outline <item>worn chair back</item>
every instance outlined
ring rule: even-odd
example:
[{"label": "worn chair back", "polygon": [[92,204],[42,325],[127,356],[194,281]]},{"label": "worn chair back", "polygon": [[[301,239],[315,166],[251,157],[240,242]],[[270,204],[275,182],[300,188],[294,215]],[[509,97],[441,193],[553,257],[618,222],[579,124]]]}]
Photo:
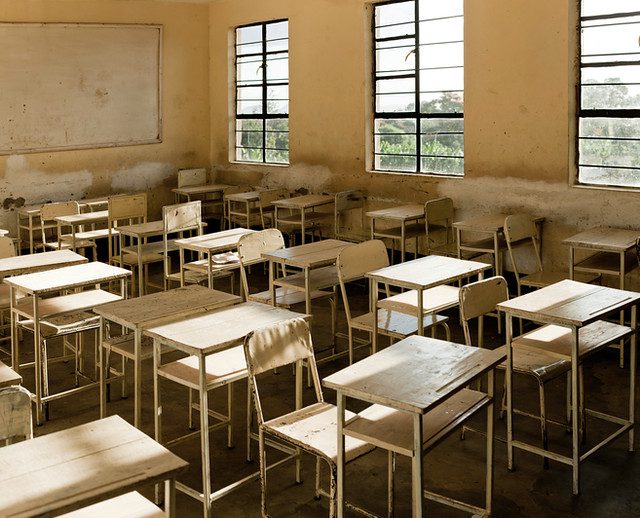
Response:
[{"label": "worn chair back", "polygon": [[285,248],[284,239],[282,233],[277,229],[267,229],[265,230],[241,236],[238,242],[238,254],[240,262],[240,271],[242,288],[246,300],[249,296],[249,290],[246,269],[248,265],[264,262],[262,254]]},{"label": "worn chair back", "polygon": [[146,193],[140,193],[129,195],[119,195],[108,197],[108,247],[109,261],[120,253],[120,249],[117,243],[116,234],[114,231],[120,225],[127,225],[143,223],[147,222],[147,197]]},{"label": "worn chair back", "polygon": [[505,217],[504,230],[505,240],[507,244],[509,255],[517,282],[519,287],[521,275],[514,252],[514,244],[532,244],[537,270],[539,272],[543,270],[540,249],[538,241],[538,232],[535,222],[531,216],[527,214],[516,214]]},{"label": "worn chair back", "polygon": [[284,188],[280,188],[276,189],[272,189],[259,192],[259,205],[261,225],[264,229],[268,227],[266,216],[274,211],[273,202],[282,199],[288,199],[290,196],[290,192]]},{"label": "worn chair back", "polygon": [[28,390],[20,386],[9,386],[11,387],[0,388],[0,443],[11,443],[17,440],[31,439],[33,435],[31,396]]},{"label": "worn chair back", "polygon": [[472,346],[469,322],[473,319],[478,318],[478,347],[483,347],[483,316],[491,312],[495,311],[496,305],[509,299],[508,285],[505,278],[500,276],[493,277],[472,283],[461,287],[459,293],[460,319],[464,334],[466,345]]},{"label": "worn chair back", "polygon": [[178,171],[177,178],[178,188],[193,186],[205,185],[207,182],[207,172],[205,168],[195,168],[191,169],[182,169]]},{"label": "worn chair back", "polygon": [[[435,230],[444,233],[444,240],[439,239],[433,248],[439,247],[445,249],[446,246],[455,244],[455,240],[453,228],[454,214],[454,208],[453,201],[449,196],[435,199],[425,202],[425,228],[427,244],[427,253],[431,253],[432,245],[435,241],[430,234]],[[451,248],[452,253],[455,248]]]},{"label": "worn chair back", "polygon": [[250,381],[254,396],[259,425],[265,422],[256,377],[260,374],[292,364],[296,364],[296,409],[302,408],[302,363],[306,362],[313,381],[318,402],[323,402],[323,398],[315,360],[311,334],[307,322],[302,318],[296,318],[257,330],[246,337],[244,344],[245,354]]},{"label": "worn chair back", "polygon": [[334,213],[334,235],[338,238],[343,232],[343,215],[347,212],[354,210],[360,210],[361,227],[364,228],[364,208],[366,197],[362,191],[358,190],[351,190],[335,193]]},{"label": "worn chair back", "polygon": [[[43,205],[40,212],[42,239],[43,246],[46,248],[47,244],[46,226],[54,221],[56,217],[80,214],[80,209],[78,201],[68,201],[66,202],[54,202]],[[56,239],[59,243],[59,237],[56,230]]]},{"label": "worn chair back", "polygon": [[165,206],[162,211],[163,217],[164,269],[166,278],[172,273],[171,268],[169,252],[169,237],[177,233],[180,237],[184,237],[185,233],[194,233],[201,236],[203,232],[202,209],[202,205],[200,200],[190,202]]},{"label": "worn chair back", "polygon": [[13,257],[16,255],[15,245],[13,239],[7,236],[0,236],[0,259],[4,258]]}]

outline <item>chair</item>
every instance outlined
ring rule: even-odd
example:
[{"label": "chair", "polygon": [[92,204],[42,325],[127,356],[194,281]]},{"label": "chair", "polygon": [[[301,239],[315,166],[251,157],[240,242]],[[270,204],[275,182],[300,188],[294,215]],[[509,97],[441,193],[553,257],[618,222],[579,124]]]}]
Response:
[{"label": "chair", "polygon": [[80,207],[77,201],[49,203],[42,206],[40,213],[42,240],[44,250],[83,249],[91,248],[92,252],[92,259],[96,261],[96,245],[95,241],[87,239],[84,232],[75,233],[75,248],[71,234],[60,234],[56,231],[56,241],[48,241],[46,230],[55,224],[56,226],[55,217],[80,214]]},{"label": "chair", "polygon": [[178,188],[193,186],[198,186],[206,184],[208,180],[207,176],[207,172],[205,168],[193,168],[191,169],[182,169],[178,171],[177,176],[177,180]]},{"label": "chair", "polygon": [[[377,240],[372,240],[344,248],[339,255],[336,262],[342,297],[348,324],[349,358],[349,363],[353,364],[353,329],[372,333],[374,317],[373,310],[359,316],[353,316],[346,287],[346,283],[362,279],[367,272],[389,266],[389,260],[384,242]],[[393,339],[401,339],[416,333],[418,328],[418,317],[387,309],[378,309],[378,332]],[[447,322],[449,317],[433,314],[424,319],[424,328],[426,329],[441,325],[445,328],[448,340],[450,340],[450,331]]]},{"label": "chair", "polygon": [[31,393],[23,387],[17,386],[8,387],[0,388],[0,441],[6,444],[10,444],[18,439],[22,439],[27,440],[33,438],[32,412],[31,403]]},{"label": "chair", "polygon": [[[504,227],[505,239],[516,280],[518,296],[522,294],[522,287],[539,288],[547,286],[568,278],[568,274],[564,272],[552,271],[544,271],[541,257],[538,232],[533,218],[527,214],[515,214],[506,217]],[[535,271],[530,274],[522,275],[514,251],[515,246],[527,245],[528,243],[533,247],[535,263]],[[590,283],[600,279],[600,275],[593,273],[584,273],[576,272],[573,279],[580,282]]]},{"label": "chair", "polygon": [[[137,246],[128,246],[124,236],[120,235],[117,230],[117,226],[147,223],[147,197],[146,193],[130,195],[116,195],[108,198],[108,255],[110,264],[116,264],[121,267],[128,267],[132,272],[131,280],[132,292],[135,293],[137,285],[135,270],[139,263]],[[157,251],[155,244],[151,249],[142,244],[142,264],[148,275],[148,265],[150,264],[164,261],[164,254]],[[138,272],[138,275],[144,275],[146,272]]]},{"label": "chair", "polygon": [[[365,229],[364,214],[364,208],[366,197],[362,191],[358,190],[351,190],[339,192],[335,194],[334,212],[334,235],[335,239],[358,243],[370,239],[370,233]],[[344,218],[354,210],[359,210],[360,221],[359,228],[348,228],[344,226]]]},{"label": "chair", "polygon": [[[298,453],[293,455],[296,460],[296,481],[300,483],[300,449],[316,456],[316,480],[315,489],[316,497],[322,495],[330,497],[330,517],[336,516],[337,432],[337,410],[334,405],[324,402],[314,356],[311,336],[308,325],[303,319],[299,318],[258,330],[248,336],[245,340],[244,347],[250,383],[254,400],[259,430],[259,446],[261,485],[261,508],[263,517],[267,517],[267,470],[265,444],[266,435],[285,442],[298,449]],[[294,363],[296,368],[295,391],[296,410],[274,418],[266,419],[264,413],[265,408],[258,386],[258,376],[262,374]],[[373,450],[375,446],[354,438],[345,436],[345,456],[347,464]],[[316,402],[302,407],[302,362],[307,362],[313,381]],[[330,490],[328,494],[320,487],[319,472],[321,459],[328,464],[330,472]],[[357,415],[347,410],[346,415],[347,421]]]},{"label": "chair", "polygon": [[275,208],[272,202],[283,199],[288,199],[290,195],[289,191],[284,188],[279,188],[277,189],[272,189],[259,192],[259,208],[261,224],[263,229],[274,227],[274,214]]},{"label": "chair", "polygon": [[[221,218],[220,221],[221,229],[225,228],[225,222],[228,222],[228,228],[231,228],[231,221],[232,215],[230,212],[232,202],[225,203],[224,196],[249,192],[252,190],[250,186],[242,185],[234,185],[225,189],[221,207],[223,210],[209,213],[208,216],[213,216],[215,215]],[[251,221],[249,221],[245,228],[250,228]]]}]

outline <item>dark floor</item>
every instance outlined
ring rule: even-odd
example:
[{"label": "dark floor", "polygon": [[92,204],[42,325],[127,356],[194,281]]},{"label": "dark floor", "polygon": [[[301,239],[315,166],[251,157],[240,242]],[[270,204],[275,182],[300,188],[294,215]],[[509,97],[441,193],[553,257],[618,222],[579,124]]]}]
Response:
[{"label": "dark floor", "polygon": [[[640,454],[627,452],[628,442],[624,435],[582,464],[580,497],[571,496],[571,467],[551,461],[549,469],[543,469],[542,458],[517,450],[515,473],[506,469],[506,446],[497,439],[495,446],[494,517],[536,516],[610,516],[625,517],[640,516]],[[425,456],[426,487],[475,504],[482,504],[484,498],[485,438],[470,430],[463,441],[456,432]],[[293,465],[285,465],[268,472],[270,516],[328,516],[328,499],[314,500],[314,459],[306,456],[303,466],[304,482],[299,485],[294,482]],[[624,416],[627,408],[628,366],[623,370],[617,367],[617,350],[608,350],[589,363],[585,370],[587,406]],[[226,432],[221,430],[211,433],[213,484],[218,488],[257,470],[257,460],[247,464],[244,437],[246,386],[241,381],[235,388],[236,447],[226,448]],[[347,467],[347,493],[350,500],[382,516],[386,511],[386,452],[376,451]],[[90,390],[77,396],[50,403],[50,421],[36,430],[37,436],[98,419],[98,390]],[[187,391],[165,380],[162,384],[164,436],[174,437],[187,431]],[[228,517],[251,517],[260,515],[260,483],[256,480],[214,503],[214,515]],[[282,413],[293,406],[293,375],[289,368],[264,379],[261,391],[264,407]],[[399,457],[396,475],[396,516],[411,516],[410,461]],[[181,480],[200,488],[200,451],[198,438],[174,447],[173,451],[190,463],[190,469]],[[514,400],[518,406],[537,412],[538,394],[536,382],[519,376],[515,381]],[[548,415],[559,420],[564,418],[565,382],[561,379],[548,385]],[[319,303],[314,312],[313,337],[317,349],[329,342],[329,309]],[[144,366],[143,409],[143,430],[153,436],[151,364]],[[539,439],[537,422],[527,418],[515,418],[517,436],[537,444]],[[564,453],[570,450],[570,436],[563,427],[550,425],[550,448]],[[51,372],[53,390],[70,386],[72,364],[55,364]],[[118,413],[128,420],[132,419],[132,399],[121,399],[117,387],[108,408],[110,414]],[[201,504],[178,492],[178,517],[201,516]],[[587,446],[596,442],[611,426],[590,418],[587,423]],[[428,502],[426,508],[430,516],[465,516],[465,513]],[[346,359],[320,365],[320,378],[346,366]],[[486,325],[490,348],[501,343],[495,331],[495,319],[488,319]],[[351,295],[361,309],[367,300],[365,288],[355,286]],[[463,342],[456,314],[451,312],[453,341]],[[215,408],[223,408],[226,400],[225,388],[211,395]],[[263,273],[254,267],[252,283],[260,287],[265,281]],[[506,425],[496,415],[496,436],[504,438]],[[484,412],[471,423],[481,431],[485,425]],[[346,331],[344,309],[339,305],[340,330]],[[25,385],[32,388],[32,374],[25,371]],[[335,401],[335,393],[324,390],[325,399]],[[280,453],[270,449],[268,459],[277,459]],[[306,389],[304,401],[311,401],[314,393]],[[350,409],[359,410],[357,402],[349,401]],[[30,337],[26,336],[24,351],[29,349]],[[496,387],[503,386],[501,372]],[[338,347],[346,347],[346,341],[341,340]],[[327,485],[326,469],[322,480]],[[254,458],[258,447],[253,443]]]}]

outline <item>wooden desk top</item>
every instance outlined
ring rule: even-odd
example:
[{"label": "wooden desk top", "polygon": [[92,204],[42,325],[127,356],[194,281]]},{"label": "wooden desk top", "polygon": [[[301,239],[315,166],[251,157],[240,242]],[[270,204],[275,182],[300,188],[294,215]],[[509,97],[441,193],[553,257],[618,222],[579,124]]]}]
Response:
[{"label": "wooden desk top", "polygon": [[189,186],[177,188],[173,188],[172,192],[185,195],[202,194],[217,192],[221,192],[232,186],[225,184],[206,184],[202,185],[194,186]]},{"label": "wooden desk top", "polygon": [[640,235],[640,230],[634,230],[611,228],[601,227],[576,234],[563,240],[563,244],[574,247],[616,252],[624,252],[632,249],[635,245],[636,240]]},{"label": "wooden desk top", "polygon": [[414,335],[402,340],[387,348],[323,379],[323,385],[328,388],[337,390],[349,397],[380,404],[396,409],[420,414],[424,414],[466,386],[477,377],[498,365],[506,358],[506,352],[492,351]]},{"label": "wooden desk top", "polygon": [[491,265],[485,263],[442,256],[432,255],[379,269],[365,274],[367,278],[397,286],[412,289],[425,289],[454,281],[469,276],[477,274],[491,268]]},{"label": "wooden desk top", "polygon": [[102,222],[107,221],[109,215],[108,210],[100,210],[102,211],[97,211],[64,216],[59,216],[54,218],[57,222],[62,223],[68,225],[78,225]]},{"label": "wooden desk top", "polygon": [[23,380],[22,376],[6,365],[0,360],[0,388],[15,385],[20,385]]},{"label": "wooden desk top", "polygon": [[227,194],[224,195],[224,199],[229,201],[240,202],[246,202],[246,203],[259,201],[260,191],[250,191],[250,192]]},{"label": "wooden desk top", "polygon": [[187,468],[188,463],[181,459],[118,416],[107,418],[0,448],[0,516],[16,516],[25,517],[57,514],[75,509],[128,492],[134,489],[172,478]]},{"label": "wooden desk top", "polygon": [[637,303],[640,299],[640,293],[627,291],[568,280],[565,280],[501,303],[496,306],[505,313],[539,322],[559,325],[580,327],[601,319],[606,315],[616,312]]},{"label": "wooden desk top", "polygon": [[276,323],[303,316],[298,313],[264,304],[252,302],[243,303],[188,317],[178,321],[148,328],[144,332],[144,334],[191,355],[197,355],[204,356],[231,346],[241,344],[246,336],[254,330]]},{"label": "wooden desk top", "polygon": [[139,328],[145,325],[156,324],[168,320],[176,320],[195,313],[209,311],[222,307],[240,303],[243,299],[238,296],[196,285],[192,285],[174,289],[110,303],[95,308],[95,313],[109,320],[130,328]]},{"label": "wooden desk top", "polygon": [[334,196],[326,195],[318,195],[311,194],[273,201],[272,204],[280,208],[303,209],[330,204],[335,202]]},{"label": "wooden desk top", "polygon": [[[462,221],[454,222],[453,226],[462,230],[478,231],[483,232],[498,232],[503,230],[505,218],[511,214],[494,214],[474,217]],[[544,221],[545,217],[534,217],[533,219],[535,223],[540,223]]]},{"label": "wooden desk top", "polygon": [[408,221],[420,219],[425,217],[424,205],[416,204],[409,204],[371,211],[366,212],[366,216],[370,218],[375,219],[398,221]]},{"label": "wooden desk top", "polygon": [[131,225],[118,226],[117,230],[120,234],[140,238],[163,235],[164,231],[164,224],[162,220],[158,220],[149,222]]},{"label": "wooden desk top", "polygon": [[24,255],[0,259],[0,277],[5,277],[13,275],[19,275],[57,268],[67,266],[80,264],[88,262],[87,258],[70,250],[62,250],[48,252]]},{"label": "wooden desk top", "polygon": [[338,255],[345,247],[354,245],[353,243],[332,239],[328,239],[262,254],[263,258],[282,264],[288,265],[300,268],[316,268],[335,264]]},{"label": "wooden desk top", "polygon": [[206,253],[214,253],[220,251],[226,251],[236,248],[240,237],[247,234],[256,232],[255,230],[243,228],[235,228],[233,229],[182,239],[175,240],[175,244],[181,249],[186,249]]},{"label": "wooden desk top", "polygon": [[115,280],[122,279],[131,276],[131,271],[99,262],[90,262],[61,268],[5,278],[4,282],[27,293],[34,294],[40,294],[68,289]]}]

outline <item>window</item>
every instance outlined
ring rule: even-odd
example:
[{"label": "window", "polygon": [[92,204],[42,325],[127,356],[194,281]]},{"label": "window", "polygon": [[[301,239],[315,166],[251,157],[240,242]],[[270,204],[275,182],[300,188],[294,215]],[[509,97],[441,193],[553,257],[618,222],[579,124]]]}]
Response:
[{"label": "window", "polygon": [[640,187],[640,3],[636,0],[581,0],[581,54],[578,135],[578,182],[586,184]]},{"label": "window", "polygon": [[452,175],[463,176],[463,147],[464,31],[463,0],[398,0],[374,5],[374,170]]},{"label": "window", "polygon": [[288,114],[289,110],[288,33],[288,20],[280,20],[240,27],[236,29],[235,59],[236,77],[236,98],[235,119],[236,123],[235,156],[237,161],[285,164],[289,164],[289,133]]}]

